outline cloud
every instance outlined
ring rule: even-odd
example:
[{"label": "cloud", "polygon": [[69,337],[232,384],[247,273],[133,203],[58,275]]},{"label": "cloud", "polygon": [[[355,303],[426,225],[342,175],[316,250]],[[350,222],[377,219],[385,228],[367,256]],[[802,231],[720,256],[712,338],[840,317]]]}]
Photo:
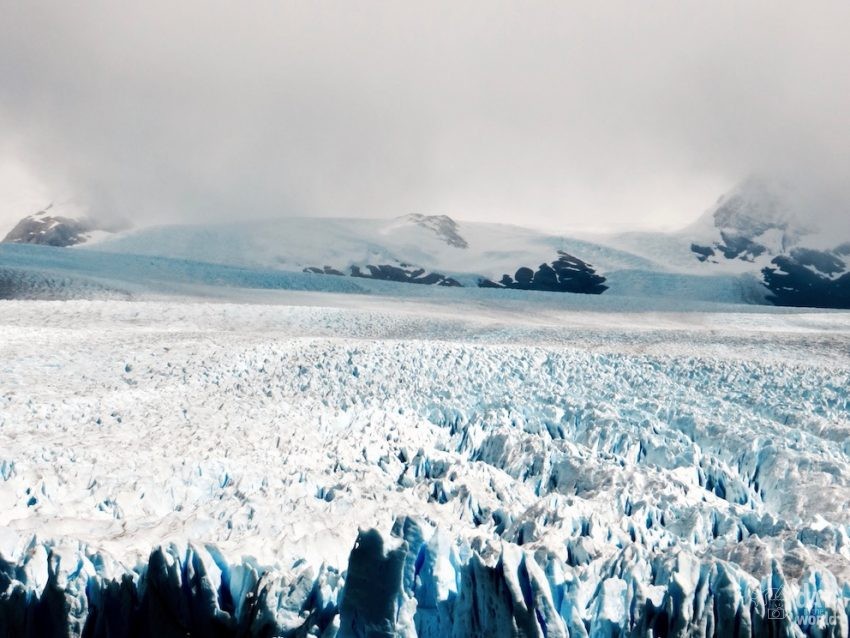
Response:
[{"label": "cloud", "polygon": [[464,218],[560,227],[670,227],[687,223],[736,181],[752,173],[786,175],[828,195],[829,211],[812,214],[838,219],[850,178],[850,75],[841,72],[850,54],[850,5],[842,3],[649,2],[577,3],[439,2],[432,3],[166,2],[142,3],[19,3],[5,8],[0,33],[0,154],[29,170],[48,192],[70,193],[100,215],[117,213],[140,223],[292,215],[391,215],[438,212]]}]

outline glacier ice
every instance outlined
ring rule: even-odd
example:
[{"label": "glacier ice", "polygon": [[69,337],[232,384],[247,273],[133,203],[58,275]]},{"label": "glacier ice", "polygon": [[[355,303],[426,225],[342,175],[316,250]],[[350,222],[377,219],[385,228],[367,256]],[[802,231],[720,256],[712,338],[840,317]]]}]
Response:
[{"label": "glacier ice", "polygon": [[81,635],[338,636],[847,636],[850,626],[850,471],[850,317],[845,313],[570,313],[556,307],[530,316],[512,308],[469,304],[466,319],[436,303],[313,297],[269,305],[158,301],[2,302],[0,315],[0,636]]}]

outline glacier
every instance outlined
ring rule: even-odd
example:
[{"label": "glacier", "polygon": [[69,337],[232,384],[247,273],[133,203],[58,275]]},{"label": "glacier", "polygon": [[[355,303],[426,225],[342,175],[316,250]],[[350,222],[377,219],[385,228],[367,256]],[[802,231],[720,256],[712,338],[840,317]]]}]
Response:
[{"label": "glacier", "polygon": [[613,287],[603,295],[582,295],[540,291],[530,295],[526,290],[479,288],[475,280],[462,279],[467,287],[411,286],[369,277],[343,277],[305,272],[295,272],[260,266],[232,265],[176,257],[99,251],[94,249],[59,249],[42,246],[0,243],[0,299],[144,299],[153,295],[256,300],[258,291],[317,291],[340,294],[363,294],[392,298],[405,297],[427,300],[444,299],[450,303],[474,299],[486,304],[607,310],[679,310],[684,300],[690,309],[749,311],[742,304],[762,304],[767,290],[749,275],[699,275],[631,268],[609,272],[607,280]]},{"label": "glacier", "polygon": [[300,290],[242,291],[232,299],[139,295],[134,300],[0,301],[0,636],[848,636],[850,629],[850,313],[688,305],[659,312],[585,298],[572,308],[555,295],[470,296],[433,289],[392,297],[396,285],[346,294]]}]

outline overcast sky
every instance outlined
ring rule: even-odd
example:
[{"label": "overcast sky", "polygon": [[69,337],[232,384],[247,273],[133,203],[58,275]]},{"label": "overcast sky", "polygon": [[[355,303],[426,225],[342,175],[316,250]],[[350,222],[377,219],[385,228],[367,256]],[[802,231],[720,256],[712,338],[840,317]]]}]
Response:
[{"label": "overcast sky", "polygon": [[147,0],[143,2],[4,2],[0,24],[0,224],[56,198],[99,215],[116,214],[139,223],[238,219],[284,215],[394,216],[414,212],[560,228],[672,228],[690,222],[736,181],[752,173],[789,176],[829,193],[833,217],[846,214],[843,197],[850,175],[850,2],[748,1],[594,2],[204,2]]}]

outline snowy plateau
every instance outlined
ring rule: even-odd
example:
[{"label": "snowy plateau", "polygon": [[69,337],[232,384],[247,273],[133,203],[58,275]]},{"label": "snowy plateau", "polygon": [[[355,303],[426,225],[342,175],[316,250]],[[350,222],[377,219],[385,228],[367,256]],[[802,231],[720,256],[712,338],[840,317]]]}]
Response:
[{"label": "snowy plateau", "polygon": [[[353,279],[303,274],[286,282],[335,281],[338,291],[262,290],[218,285],[246,273],[218,271],[211,283],[118,297],[102,288],[78,289],[74,300],[0,300],[0,636],[423,636],[718,636],[848,636],[850,613],[850,313],[678,301],[675,308],[591,295],[475,290],[368,281],[375,289],[347,289]],[[61,260],[86,251],[44,248]]]}]

